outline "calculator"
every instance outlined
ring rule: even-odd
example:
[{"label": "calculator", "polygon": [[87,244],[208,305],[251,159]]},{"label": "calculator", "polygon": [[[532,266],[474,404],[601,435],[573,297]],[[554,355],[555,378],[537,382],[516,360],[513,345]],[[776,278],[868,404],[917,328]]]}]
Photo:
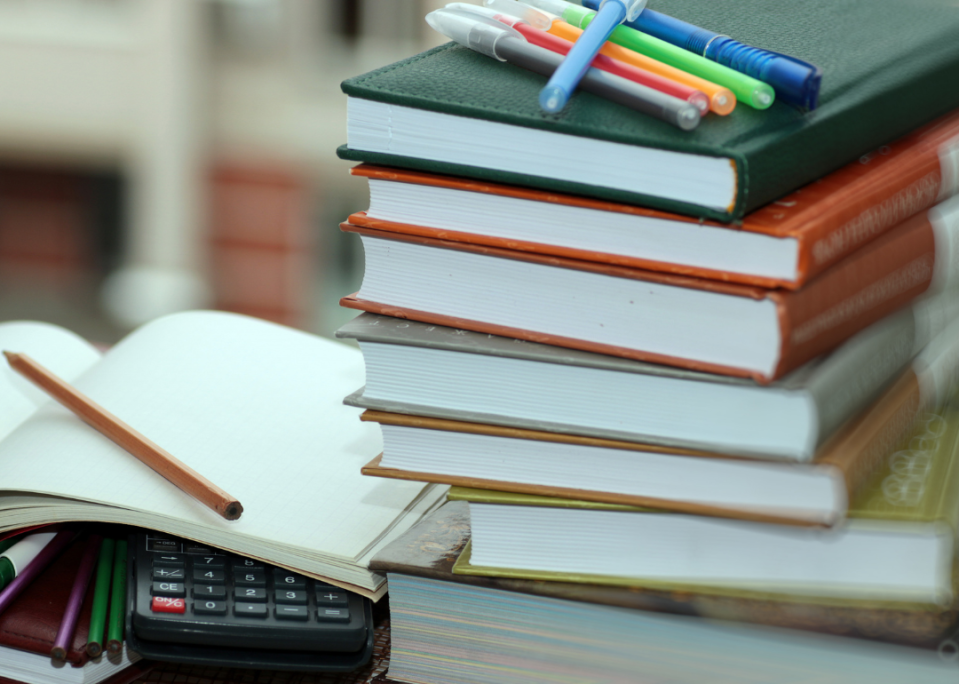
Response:
[{"label": "calculator", "polygon": [[129,648],[146,658],[204,665],[310,671],[349,671],[368,662],[373,649],[372,602],[362,596],[261,561],[227,553],[183,539],[145,530],[130,535],[128,545],[127,640]]}]

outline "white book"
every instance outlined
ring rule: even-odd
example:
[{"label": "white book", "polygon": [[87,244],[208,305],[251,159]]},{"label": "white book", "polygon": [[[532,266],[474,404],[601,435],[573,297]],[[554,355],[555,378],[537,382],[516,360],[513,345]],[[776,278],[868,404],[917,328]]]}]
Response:
[{"label": "white book", "polygon": [[105,655],[89,660],[80,667],[75,667],[68,663],[63,664],[55,663],[49,657],[0,645],[0,677],[28,684],[96,684],[120,673],[142,659],[139,655],[124,648],[119,655]]},{"label": "white book", "polygon": [[342,405],[342,397],[364,380],[361,352],[337,342],[251,318],[219,312],[190,312],[163,317],[136,330],[102,356],[90,344],[60,328],[38,323],[0,323],[0,349],[27,354],[240,501],[245,508],[240,520],[228,521],[183,492],[5,366],[0,375],[0,531],[53,522],[92,520],[151,528],[293,569],[377,599],[385,593],[385,579],[367,568],[369,558],[377,549],[413,524],[442,497],[443,488],[362,478],[359,468],[382,449],[377,428],[358,421],[359,410]]}]

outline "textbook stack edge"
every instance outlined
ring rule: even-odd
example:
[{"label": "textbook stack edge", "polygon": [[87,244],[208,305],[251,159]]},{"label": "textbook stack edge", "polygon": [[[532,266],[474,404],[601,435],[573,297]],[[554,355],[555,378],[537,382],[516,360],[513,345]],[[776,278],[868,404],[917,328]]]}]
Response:
[{"label": "textbook stack edge", "polygon": [[[362,312],[336,334],[359,342],[367,383],[344,399],[384,435],[383,453],[361,468],[369,476],[453,486],[446,507],[375,556],[372,566],[389,574],[394,645],[390,676],[409,682],[480,681],[546,681],[558,672],[577,672],[587,681],[628,681],[640,661],[674,681],[698,681],[728,653],[743,673],[750,658],[768,669],[771,682],[815,659],[820,673],[850,672],[889,682],[909,671],[954,677],[949,626],[959,615],[955,542],[959,521],[959,417],[955,395],[959,361],[959,95],[933,85],[944,74],[959,76],[959,49],[938,38],[946,25],[959,31],[959,12],[941,1],[921,18],[885,2],[889,15],[844,2],[831,14],[749,0],[736,12],[780,13],[758,26],[709,4],[664,0],[655,8],[754,44],[795,54],[825,68],[820,108],[805,114],[780,104],[710,120],[683,136],[581,92],[560,117],[536,112],[536,78],[450,44],[347,81],[349,141],[339,152],[370,185],[371,204],[340,226],[362,239],[367,262],[361,288],[340,303]],[[892,61],[875,42],[909,25]],[[587,640],[558,626],[579,620],[609,640]],[[539,626],[536,638],[511,640],[498,623],[515,619],[519,634]],[[875,29],[858,51],[834,48],[861,35],[865,25]],[[888,662],[864,639],[898,644]],[[693,660],[680,647],[692,634],[703,647]],[[897,100],[907,91],[916,98],[908,109]],[[414,556],[435,549],[444,561]],[[430,523],[458,510],[456,522]],[[639,655],[624,645],[649,642]],[[920,58],[916,45],[938,46]]]}]

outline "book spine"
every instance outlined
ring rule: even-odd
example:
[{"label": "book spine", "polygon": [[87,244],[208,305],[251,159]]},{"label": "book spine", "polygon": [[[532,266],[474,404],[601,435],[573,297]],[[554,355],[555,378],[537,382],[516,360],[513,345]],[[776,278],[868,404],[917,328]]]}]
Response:
[{"label": "book spine", "polygon": [[954,280],[955,265],[939,240],[927,214],[921,214],[908,220],[897,228],[872,242],[826,272],[799,291],[769,295],[779,308],[782,334],[782,345],[779,363],[774,376],[778,377],[816,356],[834,347],[863,328],[904,306],[929,289],[935,278],[943,282]]},{"label": "book spine", "polygon": [[[874,170],[847,181],[845,176],[853,173],[853,168],[847,173],[839,172],[823,180],[834,189],[823,206],[817,207],[817,216],[793,233],[800,237],[799,274],[797,285],[804,283],[903,221],[955,195],[959,188],[959,116],[952,116],[932,140],[908,138],[900,154]],[[879,156],[887,153],[888,148],[880,148],[874,155]],[[944,139],[943,130],[954,135]],[[869,163],[868,155],[860,163]]]}]

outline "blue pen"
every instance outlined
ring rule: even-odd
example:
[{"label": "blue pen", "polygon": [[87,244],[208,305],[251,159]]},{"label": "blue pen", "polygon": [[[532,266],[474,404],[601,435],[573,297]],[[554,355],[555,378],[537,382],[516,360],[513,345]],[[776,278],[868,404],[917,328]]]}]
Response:
[{"label": "blue pen", "polygon": [[[777,99],[795,106],[811,110],[817,107],[822,75],[821,69],[810,63],[779,53],[749,46],[726,36],[704,29],[652,10],[646,9],[634,21],[628,20],[624,23],[632,28],[697,54],[769,84],[775,90]],[[595,10],[601,5],[601,0],[582,0],[583,6]]]},{"label": "blue pen", "polygon": [[626,20],[633,21],[638,17],[645,7],[647,0],[601,0],[596,16],[573,45],[569,52],[550,78],[547,84],[540,92],[539,101],[541,108],[548,113],[558,112],[564,107],[593,60],[614,29]]}]

